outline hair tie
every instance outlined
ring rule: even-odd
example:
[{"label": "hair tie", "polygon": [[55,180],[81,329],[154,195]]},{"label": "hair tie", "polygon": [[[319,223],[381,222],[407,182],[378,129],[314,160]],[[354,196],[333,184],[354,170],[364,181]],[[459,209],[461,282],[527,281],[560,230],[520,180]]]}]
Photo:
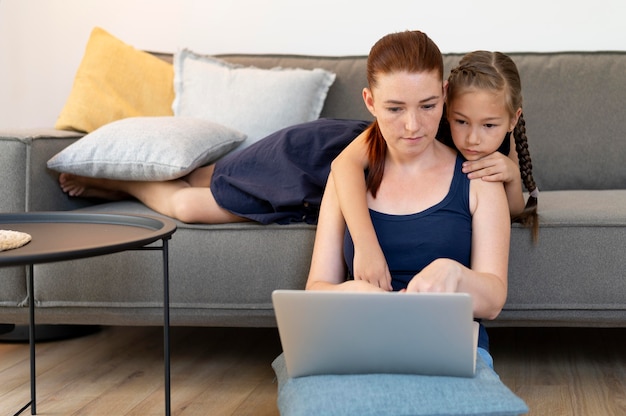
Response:
[{"label": "hair tie", "polygon": [[530,196],[535,198],[538,199],[539,190],[538,187],[534,187],[536,188],[534,189],[530,192]]}]

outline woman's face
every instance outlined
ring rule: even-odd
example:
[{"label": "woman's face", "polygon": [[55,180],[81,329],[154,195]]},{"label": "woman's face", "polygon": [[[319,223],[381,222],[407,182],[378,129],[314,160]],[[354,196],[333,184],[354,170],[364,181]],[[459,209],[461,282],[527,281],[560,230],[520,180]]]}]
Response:
[{"label": "woman's face", "polygon": [[507,110],[504,92],[496,92],[474,89],[463,93],[449,102],[447,115],[451,130],[451,134],[456,147],[468,161],[477,160],[496,151],[500,146],[507,132],[513,130],[521,109],[513,120]]},{"label": "woman's face", "polygon": [[397,72],[382,74],[378,76],[376,85],[371,89],[365,89],[363,94],[366,105],[371,113],[376,117],[382,134],[387,142],[388,148],[411,152],[420,152],[434,140],[437,132],[443,109],[444,95],[443,83],[436,71],[419,73]]}]

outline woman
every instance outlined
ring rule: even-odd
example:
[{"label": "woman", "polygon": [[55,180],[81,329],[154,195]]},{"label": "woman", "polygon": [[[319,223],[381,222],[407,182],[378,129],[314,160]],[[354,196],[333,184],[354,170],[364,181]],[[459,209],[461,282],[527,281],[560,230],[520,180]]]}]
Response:
[{"label": "woman", "polygon": [[[468,179],[462,171],[462,159],[455,150],[437,140],[436,136],[444,105],[443,60],[438,47],[421,31],[408,31],[385,36],[374,45],[368,57],[367,72],[369,87],[363,91],[364,102],[376,120],[365,132],[369,168],[366,173],[367,203],[378,239],[389,265],[393,290],[415,292],[463,292],[472,294],[475,318],[493,319],[499,314],[506,300],[510,220],[506,195],[502,183]],[[363,280],[346,280],[345,268],[352,269],[354,249],[350,233],[358,235],[359,229],[347,231],[333,178],[331,174],[323,196],[311,266],[306,287],[310,290],[336,290],[383,291],[380,287]],[[479,346],[485,355],[488,350],[488,339],[483,327],[479,337]]]}]

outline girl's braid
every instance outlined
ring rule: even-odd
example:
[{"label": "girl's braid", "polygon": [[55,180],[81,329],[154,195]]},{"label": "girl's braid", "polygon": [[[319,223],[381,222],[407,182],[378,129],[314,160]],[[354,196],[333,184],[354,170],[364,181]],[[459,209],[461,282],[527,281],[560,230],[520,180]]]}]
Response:
[{"label": "girl's braid", "polygon": [[528,143],[526,133],[525,120],[522,112],[514,130],[514,138],[519,161],[521,176],[525,186],[528,192],[532,192],[537,188],[532,173],[532,164],[530,154],[528,148]]},{"label": "girl's braid", "polygon": [[537,241],[539,224],[537,209],[538,201],[538,190],[532,174],[532,164],[530,154],[528,148],[528,143],[526,133],[525,120],[522,112],[513,132],[519,162],[521,177],[525,187],[530,194],[523,212],[512,220],[532,229],[532,233],[533,241]]}]

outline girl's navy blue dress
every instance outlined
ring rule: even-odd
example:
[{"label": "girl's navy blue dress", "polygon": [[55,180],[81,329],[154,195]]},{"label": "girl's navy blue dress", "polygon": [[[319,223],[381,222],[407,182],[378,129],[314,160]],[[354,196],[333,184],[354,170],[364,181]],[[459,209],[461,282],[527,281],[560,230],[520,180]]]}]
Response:
[{"label": "girl's navy blue dress", "polygon": [[317,223],[321,199],[330,170],[331,162],[347,145],[369,126],[370,122],[357,120],[320,119],[314,121],[289,127],[276,132],[240,151],[227,155],[216,163],[210,187],[218,205],[239,216],[265,224],[272,223],[285,224],[295,222]]}]

